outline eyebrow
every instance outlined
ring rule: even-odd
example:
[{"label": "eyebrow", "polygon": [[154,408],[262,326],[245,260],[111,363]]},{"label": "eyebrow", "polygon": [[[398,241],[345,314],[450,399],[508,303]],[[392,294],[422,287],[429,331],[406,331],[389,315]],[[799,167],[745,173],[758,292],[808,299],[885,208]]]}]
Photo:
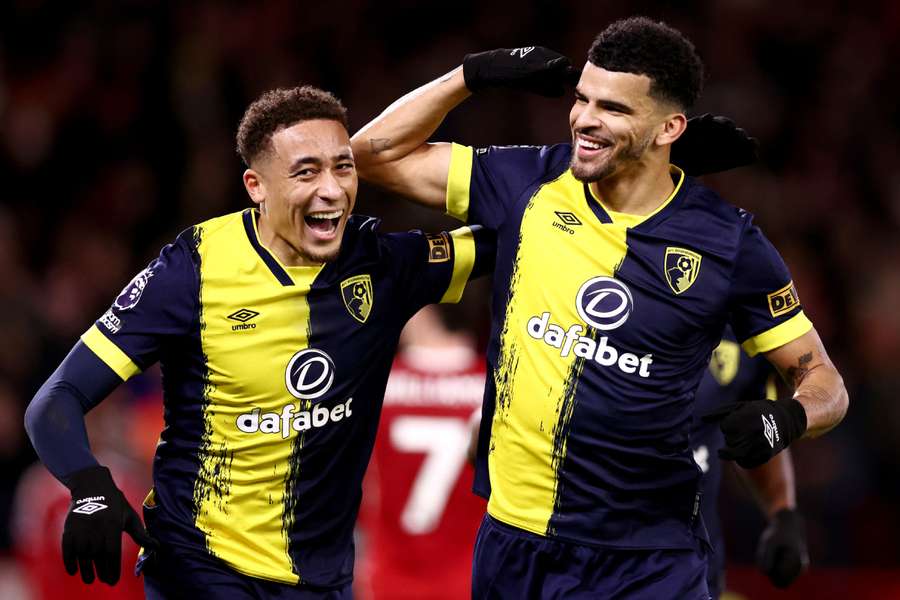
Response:
[{"label": "eyebrow", "polygon": [[[302,166],[306,164],[310,164],[315,166],[319,166],[322,164],[322,160],[318,157],[314,156],[301,156],[292,163],[288,171],[292,173],[296,171]],[[333,162],[339,162],[353,159],[351,152],[343,152],[333,157]]]}]

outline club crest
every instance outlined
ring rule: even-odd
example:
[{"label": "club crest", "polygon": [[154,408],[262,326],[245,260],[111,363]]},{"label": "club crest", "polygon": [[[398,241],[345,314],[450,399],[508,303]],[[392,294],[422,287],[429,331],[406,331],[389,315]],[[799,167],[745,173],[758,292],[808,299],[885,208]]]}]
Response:
[{"label": "club crest", "polygon": [[698,254],[687,249],[676,247],[666,247],[664,265],[665,277],[670,287],[676,295],[684,292],[696,281],[699,271],[702,257]]},{"label": "club crest", "polygon": [[350,277],[341,282],[341,290],[342,296],[345,306],[350,314],[361,323],[365,323],[371,311],[373,303],[373,291],[371,277],[367,274]]}]

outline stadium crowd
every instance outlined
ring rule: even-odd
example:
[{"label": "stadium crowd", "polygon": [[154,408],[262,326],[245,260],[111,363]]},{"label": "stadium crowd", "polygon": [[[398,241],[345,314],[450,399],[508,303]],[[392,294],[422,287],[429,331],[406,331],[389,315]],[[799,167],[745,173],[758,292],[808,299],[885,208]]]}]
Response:
[{"label": "stadium crowd", "polygon": [[[26,403],[75,340],[104,310],[129,278],[158,254],[159,248],[189,224],[248,205],[240,180],[241,164],[234,150],[233,132],[244,106],[263,89],[308,82],[335,92],[349,107],[353,131],[404,92],[459,63],[464,53],[496,47],[541,43],[570,55],[579,67],[593,36],[611,20],[633,13],[662,18],[686,33],[695,43],[708,68],[707,86],[696,111],[729,115],[760,140],[760,163],[707,179],[731,201],[751,211],[791,267],[802,302],[845,378],[853,403],[844,423],[827,437],[794,445],[799,503],[806,518],[813,566],[900,567],[900,418],[900,372],[895,362],[900,350],[900,216],[900,88],[892,85],[900,73],[900,6],[886,0],[852,4],[837,1],[778,3],[759,0],[675,5],[661,2],[458,2],[438,20],[427,3],[350,1],[330,10],[284,0],[257,3],[199,2],[162,8],[149,1],[56,4],[35,0],[10,3],[0,24],[0,171],[6,184],[0,198],[0,452],[0,550],[7,559],[0,574],[0,597],[14,557],[32,542],[34,457],[21,425]],[[565,141],[569,99],[553,100],[496,92],[454,111],[437,136],[473,144]],[[149,460],[161,421],[158,377],[151,373],[131,381],[101,414],[111,450],[132,462],[138,490],[149,482]],[[451,228],[455,224],[363,185],[356,211],[383,217],[385,230]],[[734,491],[723,516],[733,561],[751,563],[761,518],[744,495]],[[482,340],[487,336],[486,283],[469,292],[458,314]]]}]

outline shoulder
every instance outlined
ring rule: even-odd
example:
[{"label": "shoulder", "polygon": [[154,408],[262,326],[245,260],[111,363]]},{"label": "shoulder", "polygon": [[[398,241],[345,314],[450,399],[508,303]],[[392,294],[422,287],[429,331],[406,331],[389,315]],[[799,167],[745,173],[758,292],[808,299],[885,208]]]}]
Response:
[{"label": "shoulder", "polygon": [[513,146],[491,146],[473,149],[473,156],[475,161],[488,165],[492,168],[504,168],[521,171],[525,175],[538,176],[556,171],[563,172],[568,166],[571,155],[571,144],[557,144],[548,146],[517,145]]},{"label": "shoulder", "polygon": [[753,215],[747,211],[732,204],[723,198],[718,193],[691,177],[685,177],[684,199],[678,212],[679,218],[675,220],[689,237],[695,238],[695,245],[702,247],[715,254],[725,257],[732,257],[738,252],[744,232],[752,225]]},{"label": "shoulder", "polygon": [[210,219],[197,224],[183,231],[179,236],[196,248],[202,244],[205,245],[213,241],[217,241],[232,237],[239,233],[243,234],[247,227],[253,227],[252,209],[246,209],[238,212],[231,213]]}]

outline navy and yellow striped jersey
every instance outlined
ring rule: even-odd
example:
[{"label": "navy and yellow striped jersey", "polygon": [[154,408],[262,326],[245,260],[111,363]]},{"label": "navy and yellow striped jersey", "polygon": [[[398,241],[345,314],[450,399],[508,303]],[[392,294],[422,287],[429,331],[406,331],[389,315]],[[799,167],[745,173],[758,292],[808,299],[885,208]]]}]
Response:
[{"label": "navy and yellow striped jersey", "polygon": [[462,228],[448,234],[379,234],[376,219],[353,215],[348,222],[337,261],[321,266],[285,267],[259,242],[256,210],[248,210],[204,222],[184,232],[126,287],[113,305],[82,337],[83,342],[124,380],[159,360],[163,377],[165,426],[154,458],[154,486],[143,507],[149,531],[166,545],[206,550],[240,573],[273,581],[330,587],[349,582],[354,564],[352,534],[361,495],[361,481],[372,450],[386,384],[399,334],[406,321],[426,303],[458,301],[467,280],[491,268],[494,254],[493,234],[478,228]]},{"label": "navy and yellow striped jersey", "polygon": [[447,207],[449,214],[497,232],[497,255],[492,303],[493,321],[488,356],[490,369],[479,446],[476,492],[489,497],[489,513],[498,520],[529,531],[581,543],[626,548],[693,548],[704,531],[697,518],[701,472],[693,460],[689,440],[694,393],[728,321],[749,354],[767,351],[796,338],[812,328],[800,305],[786,266],[746,212],[733,207],[674,166],[671,170],[675,190],[653,214],[641,217],[609,211],[569,170],[570,144],[547,147],[495,147],[475,150],[454,144],[448,180]]},{"label": "navy and yellow striped jersey", "polygon": [[691,444],[695,461],[703,473],[701,511],[708,533],[713,552],[709,559],[709,578],[715,589],[720,589],[725,565],[724,541],[718,511],[718,501],[722,475],[723,461],[718,458],[718,450],[724,447],[724,437],[718,423],[703,422],[701,416],[732,402],[765,399],[776,400],[776,373],[773,366],[762,356],[749,357],[741,348],[730,329],[726,328],[723,339],[713,352],[707,369],[697,390],[692,425]]}]

